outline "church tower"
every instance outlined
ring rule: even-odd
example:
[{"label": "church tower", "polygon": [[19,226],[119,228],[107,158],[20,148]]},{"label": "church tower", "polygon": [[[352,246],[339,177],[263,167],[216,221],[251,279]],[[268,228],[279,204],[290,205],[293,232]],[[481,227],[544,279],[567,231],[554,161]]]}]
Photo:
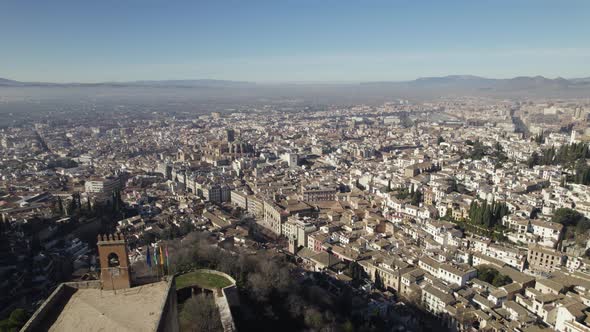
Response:
[{"label": "church tower", "polygon": [[295,255],[297,253],[298,247],[298,241],[296,237],[294,236],[290,236],[288,240],[288,250],[291,254]]},{"label": "church tower", "polygon": [[102,284],[102,288],[106,290],[113,290],[129,288],[131,287],[130,265],[126,241],[123,234],[117,233],[118,234],[98,235],[98,249],[100,265],[100,279]]}]

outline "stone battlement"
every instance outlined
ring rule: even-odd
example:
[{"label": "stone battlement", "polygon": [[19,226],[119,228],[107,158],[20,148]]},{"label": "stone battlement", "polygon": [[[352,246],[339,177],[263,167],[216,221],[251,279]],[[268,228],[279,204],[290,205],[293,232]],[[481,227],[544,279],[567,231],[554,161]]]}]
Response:
[{"label": "stone battlement", "polygon": [[121,233],[116,233],[112,234],[100,234],[97,236],[97,240],[99,244],[102,242],[113,242],[118,243],[121,241],[125,241],[125,236]]}]

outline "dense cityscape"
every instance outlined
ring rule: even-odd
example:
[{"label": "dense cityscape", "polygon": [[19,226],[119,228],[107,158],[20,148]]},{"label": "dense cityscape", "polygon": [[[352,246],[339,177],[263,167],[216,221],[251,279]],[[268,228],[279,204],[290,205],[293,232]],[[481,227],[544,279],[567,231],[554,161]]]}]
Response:
[{"label": "dense cityscape", "polygon": [[[442,327],[455,331],[487,330],[494,331],[588,331],[586,316],[590,303],[590,209],[588,131],[589,104],[578,101],[516,102],[477,98],[447,98],[428,102],[394,101],[379,105],[278,107],[270,105],[198,115],[153,113],[136,118],[123,112],[101,119],[50,119],[1,129],[2,282],[1,287],[3,315],[28,317],[64,282],[103,282],[104,267],[96,249],[107,239],[125,240],[132,284],[144,284],[148,278],[163,280],[175,275],[177,289],[184,272],[207,268],[223,272],[232,277],[238,304],[230,303],[229,317],[218,314],[211,298],[199,297],[178,307],[181,331],[203,323],[201,330],[249,330],[255,328],[293,330],[334,328],[344,330],[426,330]],[[154,271],[150,255],[161,255]]]}]

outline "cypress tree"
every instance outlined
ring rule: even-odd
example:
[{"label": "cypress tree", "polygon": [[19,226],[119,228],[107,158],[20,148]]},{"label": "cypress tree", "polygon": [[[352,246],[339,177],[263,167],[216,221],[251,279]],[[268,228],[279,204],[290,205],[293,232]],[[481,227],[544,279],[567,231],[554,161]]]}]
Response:
[{"label": "cypress tree", "polygon": [[76,195],[77,203],[77,207],[78,209],[82,209],[81,198],[80,192],[79,194],[77,191]]},{"label": "cypress tree", "polygon": [[380,274],[376,271],[375,274],[375,282],[374,284],[377,289],[382,290],[384,287]]}]

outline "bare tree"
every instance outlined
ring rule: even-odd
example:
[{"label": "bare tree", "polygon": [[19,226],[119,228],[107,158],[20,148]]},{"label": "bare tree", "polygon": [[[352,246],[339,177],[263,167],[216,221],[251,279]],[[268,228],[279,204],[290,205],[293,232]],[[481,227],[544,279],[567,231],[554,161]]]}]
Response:
[{"label": "bare tree", "polygon": [[182,307],[179,318],[180,326],[182,331],[201,332],[212,332],[223,331],[218,310],[214,302],[213,295],[203,293],[192,297],[185,302]]}]

